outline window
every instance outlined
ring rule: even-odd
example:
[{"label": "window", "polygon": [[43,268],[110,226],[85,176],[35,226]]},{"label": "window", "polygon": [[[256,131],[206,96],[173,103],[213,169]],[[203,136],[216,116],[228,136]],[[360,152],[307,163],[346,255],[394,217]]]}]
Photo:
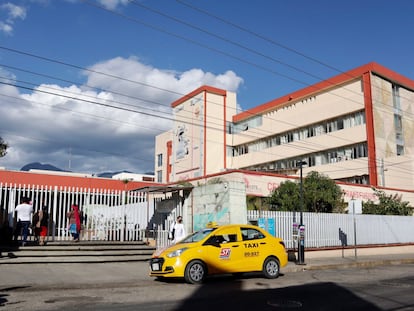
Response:
[{"label": "window", "polygon": [[226,124],[227,133],[229,134],[233,134],[234,130],[234,124],[230,122],[227,121]]},{"label": "window", "polygon": [[308,137],[308,129],[306,128],[301,130],[300,131],[300,136],[299,134],[300,138],[298,139],[302,140]]},{"label": "window", "polygon": [[161,167],[163,163],[163,159],[162,154],[158,154],[157,157],[157,166],[160,167]]},{"label": "window", "polygon": [[321,135],[325,133],[325,129],[323,125],[317,125],[319,126],[315,126],[315,135],[317,136]]},{"label": "window", "polygon": [[160,171],[157,171],[157,182],[162,182],[162,170],[158,170]]},{"label": "window", "polygon": [[228,126],[230,132],[234,134],[237,134],[250,129],[260,127],[262,124],[262,115],[258,115],[260,116],[256,116],[248,120],[243,121],[242,123],[234,124]]},{"label": "window", "polygon": [[403,145],[404,143],[404,138],[402,133],[398,133],[397,131],[396,135],[396,139],[397,145]]},{"label": "window", "polygon": [[[299,128],[293,131],[279,133],[247,144],[235,146],[231,155],[235,157],[251,152],[257,152],[272,147],[306,139],[312,137],[323,135],[332,132],[365,124],[365,118],[364,111],[360,111],[334,119],[324,121],[320,123],[311,125],[301,128]],[[260,124],[260,122],[249,122],[249,124]],[[260,119],[255,119],[253,120],[257,121]],[[398,120],[394,121],[398,123]]]},{"label": "window", "polygon": [[223,244],[227,243],[236,242],[237,240],[237,234],[225,234],[221,235],[217,235],[213,237],[212,236],[212,240],[216,242],[216,243]]},{"label": "window", "polygon": [[395,113],[394,117],[394,121],[395,129],[397,132],[401,132],[402,130],[402,119],[400,115],[396,115]]},{"label": "window", "polygon": [[364,175],[360,176],[355,176],[347,178],[339,179],[337,180],[339,181],[351,183],[358,184],[368,184],[369,182],[369,176],[367,175]]},{"label": "window", "polygon": [[344,129],[344,121],[345,120],[341,119],[337,121],[337,126],[338,130],[340,130]]},{"label": "window", "polygon": [[398,110],[400,110],[400,101],[399,86],[394,84],[392,86],[393,103],[393,107],[397,109]]},{"label": "window", "polygon": [[259,239],[263,239],[264,237],[264,235],[259,231],[255,229],[245,228],[241,228],[241,232],[243,240],[243,241],[250,240]]},{"label": "window", "polygon": [[400,102],[400,94],[399,89],[401,88],[397,85],[393,84],[392,87],[393,102],[394,112],[394,127],[396,139],[396,150],[397,156],[404,155],[404,140],[403,129],[402,114]]},{"label": "window", "polygon": [[[307,154],[300,158],[292,158],[269,162],[259,164],[254,166],[246,167],[245,168],[258,171],[265,170],[269,169],[274,170],[293,169],[297,168],[297,161],[301,161],[304,160],[308,162],[308,166],[317,166],[332,163],[336,163],[342,161],[346,161],[359,158],[366,157],[368,156],[367,143],[360,143],[362,144],[351,145],[340,148],[332,149],[319,152],[315,153]],[[398,148],[398,151],[401,155],[405,151],[402,143]]]}]

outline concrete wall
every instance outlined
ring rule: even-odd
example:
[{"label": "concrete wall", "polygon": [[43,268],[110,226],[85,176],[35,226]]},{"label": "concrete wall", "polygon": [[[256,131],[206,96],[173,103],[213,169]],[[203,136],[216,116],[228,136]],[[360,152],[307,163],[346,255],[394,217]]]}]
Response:
[{"label": "concrete wall", "polygon": [[220,225],[222,224],[239,223],[245,224],[247,221],[247,215],[246,196],[245,185],[241,182],[228,181],[220,183],[202,185],[194,188],[192,196],[193,200],[193,226],[194,231],[205,227],[210,222],[214,222]]}]

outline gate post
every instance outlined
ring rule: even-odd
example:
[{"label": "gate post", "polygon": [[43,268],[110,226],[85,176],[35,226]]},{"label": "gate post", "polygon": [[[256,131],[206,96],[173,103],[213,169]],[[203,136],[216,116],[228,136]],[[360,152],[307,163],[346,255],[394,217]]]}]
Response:
[{"label": "gate post", "polygon": [[126,225],[126,200],[127,202],[126,195],[126,191],[122,191],[121,193],[122,205],[122,211],[121,224],[121,228],[120,241],[123,242],[125,241]]}]

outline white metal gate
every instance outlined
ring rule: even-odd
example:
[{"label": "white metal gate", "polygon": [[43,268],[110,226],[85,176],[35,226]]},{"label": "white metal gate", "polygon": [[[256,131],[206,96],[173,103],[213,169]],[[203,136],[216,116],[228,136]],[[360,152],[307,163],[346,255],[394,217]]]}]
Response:
[{"label": "white metal gate", "polygon": [[14,208],[20,203],[23,196],[31,198],[35,213],[46,203],[49,216],[48,240],[67,240],[71,239],[67,229],[68,221],[66,215],[72,204],[78,204],[83,215],[81,238],[85,240],[135,241],[142,240],[149,229],[148,225],[154,213],[154,202],[148,201],[145,194],[137,192],[116,191],[112,190],[69,187],[49,187],[8,184],[0,183],[0,226],[3,230],[13,231],[16,225]]}]

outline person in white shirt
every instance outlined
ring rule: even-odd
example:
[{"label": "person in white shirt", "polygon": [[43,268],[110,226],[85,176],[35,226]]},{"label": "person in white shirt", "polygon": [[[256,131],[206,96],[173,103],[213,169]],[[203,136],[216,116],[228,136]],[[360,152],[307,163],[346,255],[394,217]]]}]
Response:
[{"label": "person in white shirt", "polygon": [[186,237],[186,233],[184,225],[182,216],[178,216],[177,219],[177,220],[170,229],[170,234],[172,234],[173,239],[173,243],[176,243]]},{"label": "person in white shirt", "polygon": [[22,239],[22,243],[23,247],[27,242],[27,238],[29,233],[29,227],[32,219],[33,207],[28,197],[23,197],[22,199],[22,203],[16,206],[15,210],[16,214],[17,221],[18,221],[14,237],[15,241],[17,241],[17,237],[20,233],[21,232],[23,237]]}]

